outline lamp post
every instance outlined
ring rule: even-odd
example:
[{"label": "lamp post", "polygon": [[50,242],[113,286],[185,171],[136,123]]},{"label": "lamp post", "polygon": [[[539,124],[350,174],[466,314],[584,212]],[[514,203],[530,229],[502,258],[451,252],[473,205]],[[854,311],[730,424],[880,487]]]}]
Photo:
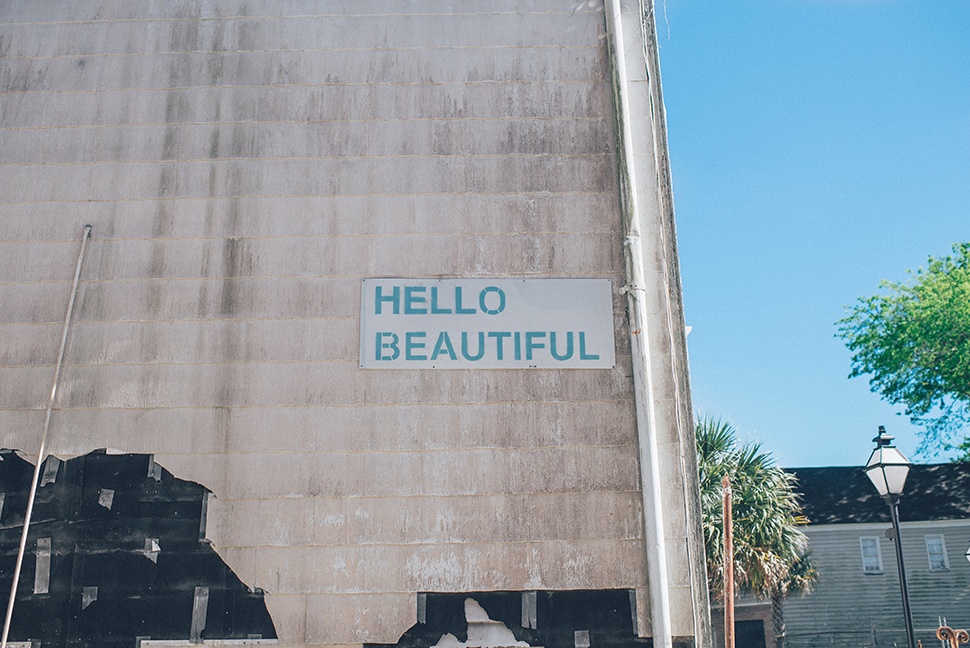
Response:
[{"label": "lamp post", "polygon": [[917,648],[914,631],[903,558],[898,510],[898,505],[911,464],[909,460],[896,448],[891,443],[894,437],[888,435],[884,426],[879,426],[879,435],[872,440],[877,444],[865,466],[865,472],[880,494],[889,505],[895,540],[895,545],[904,617],[909,648]]}]

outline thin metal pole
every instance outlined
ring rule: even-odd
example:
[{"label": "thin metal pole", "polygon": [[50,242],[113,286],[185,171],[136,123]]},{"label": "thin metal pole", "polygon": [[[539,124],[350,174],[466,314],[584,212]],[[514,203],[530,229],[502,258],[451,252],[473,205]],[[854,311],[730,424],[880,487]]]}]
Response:
[{"label": "thin metal pole", "polygon": [[91,225],[85,225],[83,232],[81,246],[74,275],[71,293],[64,322],[62,336],[47,406],[44,426],[30,489],[17,558],[6,613],[0,644],[0,648],[6,648],[15,602],[17,589],[27,542],[29,527],[38,484],[41,466],[46,446],[52,411],[56,396],[58,383],[73,309],[77,291],[81,269],[87,242],[91,235]]},{"label": "thin metal pole", "polygon": [[734,615],[734,596],[733,534],[732,493],[729,476],[725,475],[722,482],[723,492],[723,540],[724,544],[723,561],[724,611],[725,648],[735,648]]},{"label": "thin metal pole", "polygon": [[908,646],[911,648],[917,648],[914,630],[903,557],[898,510],[898,502],[894,501],[890,501],[890,509],[895,541],[895,545],[904,617],[906,628]]}]

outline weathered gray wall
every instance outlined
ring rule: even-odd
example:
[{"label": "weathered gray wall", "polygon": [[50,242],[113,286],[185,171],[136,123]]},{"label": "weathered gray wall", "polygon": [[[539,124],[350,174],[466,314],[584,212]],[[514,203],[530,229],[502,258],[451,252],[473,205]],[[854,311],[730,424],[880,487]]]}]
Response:
[{"label": "weathered gray wall", "polygon": [[[614,153],[614,117],[601,1],[557,0],[305,0],[191,0],[167,2],[6,0],[0,7],[0,425],[4,445],[36,453],[82,225],[93,225],[51,433],[51,452],[65,457],[100,447],[149,453],[175,474],[210,487],[209,538],[244,583],[263,588],[284,646],[395,641],[415,620],[416,591],[637,588],[646,587],[629,344],[621,286],[625,284]],[[371,276],[609,277],[613,282],[618,366],[614,370],[368,371],[357,368],[360,279]],[[681,370],[660,380],[664,493],[676,636],[693,636],[697,575],[689,571],[687,503],[682,412],[674,393],[685,377],[678,295],[667,292],[655,304],[657,357]],[[673,267],[671,231],[658,206],[647,262],[653,277]]]}]

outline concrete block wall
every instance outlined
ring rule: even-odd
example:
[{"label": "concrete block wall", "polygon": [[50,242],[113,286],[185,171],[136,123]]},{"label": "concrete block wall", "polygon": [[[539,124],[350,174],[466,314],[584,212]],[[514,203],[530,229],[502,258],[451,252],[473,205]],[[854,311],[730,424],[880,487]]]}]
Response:
[{"label": "concrete block wall", "polygon": [[[65,458],[101,447],[151,454],[172,473],[212,489],[207,532],[216,549],[246,584],[263,589],[283,646],[393,642],[416,621],[415,594],[424,591],[644,588],[646,584],[630,356],[614,142],[614,118],[602,2],[595,0],[180,0],[171,2],[7,0],[0,8],[0,426],[4,445],[36,453],[82,227],[93,225],[51,428],[50,451]],[[603,277],[613,280],[617,365],[613,370],[380,371],[358,369],[360,280],[372,276],[455,277]],[[660,408],[672,571],[677,634],[692,634],[681,438],[672,405]],[[677,355],[666,334],[656,333],[658,354]],[[658,294],[657,321],[665,323],[664,296]]]}]

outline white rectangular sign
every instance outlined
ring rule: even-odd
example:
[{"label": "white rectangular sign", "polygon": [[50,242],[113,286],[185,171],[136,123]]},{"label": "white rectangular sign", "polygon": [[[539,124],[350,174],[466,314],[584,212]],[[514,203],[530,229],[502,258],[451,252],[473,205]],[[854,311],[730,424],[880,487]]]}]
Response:
[{"label": "white rectangular sign", "polygon": [[360,367],[365,368],[610,368],[615,364],[611,282],[607,279],[432,279],[371,278],[362,280],[361,310]]}]

